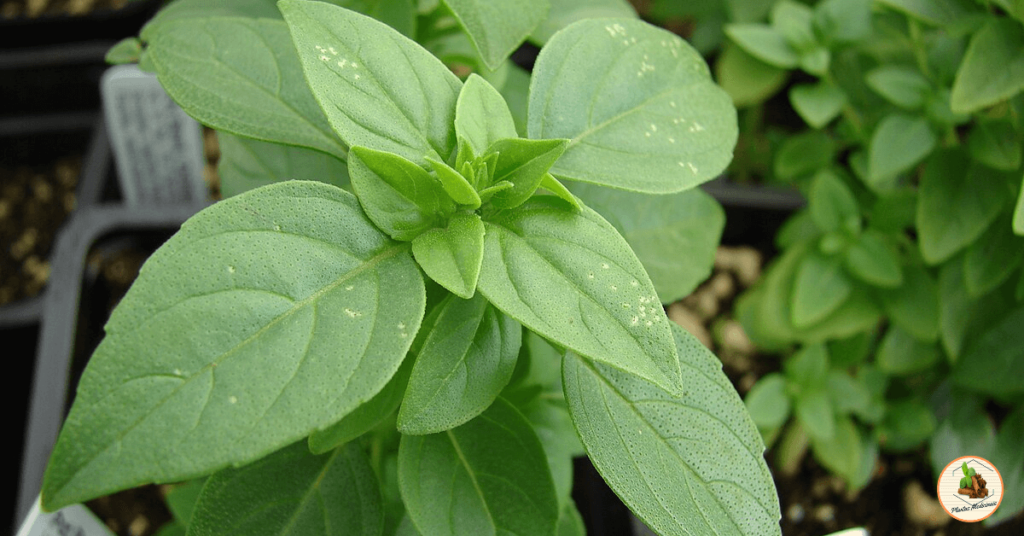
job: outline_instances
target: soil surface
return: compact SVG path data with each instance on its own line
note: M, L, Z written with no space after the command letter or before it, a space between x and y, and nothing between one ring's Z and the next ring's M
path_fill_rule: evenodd
M0 305L33 296L40 292L48 279L50 268L48 260L53 240L57 232L76 205L75 191L81 166L81 156L73 155L60 158L54 164L38 166L0 167Z

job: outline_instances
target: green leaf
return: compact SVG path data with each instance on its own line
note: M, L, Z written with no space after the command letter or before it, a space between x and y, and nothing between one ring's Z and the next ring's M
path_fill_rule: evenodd
M767 271L758 286L753 287L754 299L747 301L742 298L738 306L746 331L760 343L781 350L790 344L799 341L803 343L814 343L836 338L843 338L871 328L878 324L880 312L872 299L863 292L854 292L832 313L822 320L806 328L798 329L790 324L793 283L798 265L811 244L804 242L791 247Z
M383 530L384 504L376 476L361 446L351 444L324 455L313 455L299 442L240 469L227 469L213 474L203 489L187 532L192 536L249 535L254 536L292 534L354 535L377 536Z
M831 363L834 368L845 369L862 363L873 350L873 345L875 338L873 332L863 332L850 337L834 340L828 342L827 348Z
M583 209L578 198L559 181L553 177L550 173L546 173L541 181L540 187L546 190L561 199L567 202L574 210L579 211Z
M51 509L147 482L174 482L253 461L340 419L382 389L400 365L422 319L425 297L422 277L406 247L390 241L366 219L353 195L323 183L290 181L251 191L215 204L193 217L147 261L139 277L112 315L103 339L82 376L75 402L56 445L44 480L43 503Z
M1024 372L1024 330L1019 329L1024 321L1024 308L1017 308L986 330L965 352L962 358L955 363L951 377L953 383L975 392L980 392L997 396L1008 396L1024 392L1024 384L1019 380Z
M787 42L796 50L801 53L815 47L818 43L812 26L813 14L811 8L804 4L791 0L779 0L774 4L770 16L772 27L784 36Z
M872 4L871 0L825 0L814 6L814 25L818 35L828 43L853 43L869 37L872 32L871 13Z
M1024 240L1013 233L1009 215L999 217L980 238L968 247L964 260L964 271L966 287L970 296L976 298L988 293L1009 279L1019 268L1024 257Z
M155 534L155 536L187 536L187 529L185 525L175 520L172 520L161 527Z
M811 436L810 441L812 451L814 456L825 468L843 477L848 483L856 480L857 474L861 468L863 450L863 441L855 423L848 417L835 418L834 431L831 439L822 439Z
M539 438L544 449L560 504L571 503L571 494L573 482L573 457L582 456L584 452L572 422L561 391L561 385L559 381L557 392L547 391L542 392L525 404L517 406L530 423ZM556 366L560 363L555 359Z
M129 37L120 41L108 50L105 56L104 61L109 64L115 65L120 64L137 63L142 53L142 43L137 37Z
M603 215L625 238L651 278L661 303L672 303L688 295L711 275L715 255L725 223L725 214L720 205L708 194L698 189L673 194L661 195L640 194L580 183L575 183L572 189L587 205ZM666 252L687 252L679 257Z
M951 388L940 387L934 391L933 398L942 397L949 407L948 413L939 424L929 443L929 451L934 475L939 475L947 464L967 452L971 452L989 459L997 441L993 423L984 408L984 399L955 387ZM966 474L966 464L962 464L961 469ZM955 398L956 403L948 403Z
M884 235L872 229L868 229L860 235L844 254L844 265L851 275L869 284L880 287L891 288L899 287L903 282L903 278L898 255L890 245Z
M591 209L578 212L567 211L560 200L538 195L514 211L505 212L486 224L484 260L478 285L479 291L498 308L542 336L591 359L603 362L650 380L673 391L679 387L679 370L667 318L648 276L628 245L612 226Z
M548 0L523 0L515 2L491 2L479 0L444 0L466 32L488 67L493 71L516 49L547 16L550 5Z
M811 217L809 210L800 210L792 215L782 226L776 234L775 239L775 246L780 250L789 248L798 243L811 240L818 237L822 234L820 230Z
M795 327L800 328L808 326L824 318L842 304L853 290L853 286L842 267L842 259L838 257L827 257L811 250L802 260L796 274L793 288L791 321Z
M291 43L287 26L279 20L234 18L190 18L161 24L143 37L148 40L146 56L156 69L160 83L171 97L192 117L216 130L265 141L309 147L345 159L348 148L332 131L326 117L304 81L299 60Z
M585 536L586 532L583 520L574 502L570 500L562 509L559 519L556 532L556 536Z
M999 321L1016 306L1012 281L980 298L972 298L966 288L964 274L964 264L958 257L943 265L939 276L941 336L942 342L951 362L955 363L961 355L965 345Z
M868 86L891 103L908 110L916 110L921 109L932 90L931 83L914 68L898 65L884 65L869 72L865 78Z
M554 534L559 515L559 505L541 444L528 422L511 404L499 398L486 412L460 427L437 434L421 436L403 435L399 452L399 483L408 514L421 533L432 535L510 534L529 535Z
M1020 139L1011 123L1007 121L988 121L976 123L968 138L968 148L973 159L993 168L1008 171L1014 171L1020 166L1022 159L1022 149Z
M780 373L770 373L758 380L747 394L745 401L746 407L753 421L759 428L764 430L776 428L785 423L790 414L790 403L785 391L785 379Z
M815 76L826 78L831 61L831 51L823 46L819 45L801 54L799 64L802 70Z
M859 231L861 222L858 204L850 189L837 174L827 169L823 169L816 174L811 184L809 195L809 209L811 216L818 228L825 232L837 231L852 228Z
M794 384L799 386L801 390L819 387L826 381L829 368L829 357L825 344L816 343L806 345L786 360L783 366L786 377Z
M971 113L1014 96L1024 88L1024 30L1019 22L1007 18L989 17L989 22L973 36L956 76L952 89L951 102L952 111L958 113Z
M474 188L463 175L444 163L428 157L426 160L431 169L434 171L444 191L457 203L467 205L471 210L475 210L481 206L482 201Z
M186 526L189 524L200 494L207 480L206 478L199 478L174 487L165 494L165 501L171 513L175 520Z
M331 155L301 147L283 145L235 136L225 132L217 132L221 155L218 164L222 197L230 197L266 185L285 180L313 180L335 185L341 189L349 186L348 170L344 162Z
M415 38L417 26L417 0L326 0L329 2L363 14L380 21L397 30L407 37Z
M464 84L458 98L455 119L456 134L467 141L472 147L475 154L481 155L498 140L518 137L513 117L504 98L498 91L479 75L471 74Z
M477 214L460 214L452 215L446 228L431 229L413 239L412 246L413 255L420 266L429 277L459 297L469 299L474 295L476 288L483 256L485 227Z
M828 372L826 386L832 407L839 414L855 413L862 414L869 411L871 403L871 394L862 382L854 378L844 370L833 369ZM841 424L841 420L836 423Z
M499 89L513 117L517 133L524 138L527 132L528 111L529 99L530 73L514 65L510 65L508 75L505 84Z
M998 467L1002 478L1003 486L1006 491L999 509L989 518L984 522L987 526L1010 519L1019 513L1024 507L1024 449L1020 448L1024 438L1024 410L1018 406L1002 423L990 461Z
M356 145L397 154L420 165L425 165L425 156L444 161L455 146L454 115L461 82L440 61L417 44L384 24L363 15L321 2L283 0L278 4L291 32L308 84L335 131L351 146Z
M552 38L537 57L530 94L528 131L530 139L570 138L566 151L550 171L555 177L651 193L670 193L690 188L718 175L731 159L737 136L735 110L727 94L713 84L707 67L700 55L676 35L635 20L591 19L575 23Z
M772 479L763 457L764 446L737 393L722 372L719 360L691 335L675 325L672 330L683 367L687 389L682 396L674 396L635 376L567 352L563 365L565 393L576 428L596 469L625 504L654 531L667 536L700 533L779 534L780 511Z
M308 449L315 454L323 454L356 439L381 424L398 409L404 395L414 360L406 359L392 378L375 396L346 415L340 420L321 430L312 431L308 439Z
M888 116L880 122L872 136L869 149L869 181L876 185L884 182L900 173L907 171L930 154L937 144L937 139L927 120L921 117L894 114Z
M847 101L846 95L842 89L826 81L820 81L815 84L805 84L794 86L789 93L789 98L793 107L808 124L814 128L819 129L824 127L840 114Z
M884 192L877 198L872 206L869 218L872 228L880 231L893 233L904 232L909 228L913 227L915 223L918 193L916 188L903 187Z
M254 19L280 19L281 17L275 2L268 0L218 0L214 3L207 0L177 0L167 4L146 24L141 33L141 40L150 41L154 32L163 30L163 25L183 19L204 19L212 17L234 17Z
M564 152L569 140L532 140L512 138L498 141L491 146L488 153L498 155L493 172L493 183L504 181L512 183L512 187L497 193L492 197L490 202L494 207L506 209L518 207L532 196L553 164Z
M835 143L827 133L820 131L814 130L788 137L779 148L774 160L774 172L777 178L784 180L795 180L815 173L831 164L837 148Z
M442 225L455 209L455 204L437 180L421 167L398 155L362 147L353 147L350 154L349 169L352 186L367 216L383 231L396 240L410 241L428 230Z
M798 52L792 47L783 34L774 28L764 24L744 23L742 24L729 24L724 28L725 34L747 53L768 64L781 69L792 69L798 66L800 57Z
M814 389L802 392L797 396L794 402L794 413L809 437L822 441L832 441L835 435L835 414L828 393L821 385Z
M914 449L931 436L936 428L936 420L934 415L927 405L918 400L912 399L889 402L884 419L879 428L880 442L887 451L906 451Z
M897 326L892 326L881 341L876 360L880 369L893 376L904 376L925 371L937 363L941 358L938 347L934 343L922 342L906 331Z
M499 312L480 295L468 300L451 297L440 305L440 312L417 357L398 416L398 430L404 434L422 435L445 431L465 423L480 414L491 405L511 378L521 344L521 327L515 321Z
M932 156L926 165L919 188L916 222L922 256L928 264L936 264L944 261L977 239L996 218L1007 197L1005 184L1001 176L985 167L971 162L963 151L943 151Z
M933 25L942 26L951 25L958 22L977 10L977 4L968 0L880 0L881 4L885 5L919 20Z
M530 36L531 41L542 45L552 38L556 32L579 20L590 18L637 18L636 11L628 0L550 0L551 6L547 18L535 28Z
M1012 225L1014 233L1018 235L1024 235L1024 181L1022 181L1021 192L1018 196L1018 199L1013 214L1013 221Z
M776 93L788 79L787 71L764 62L748 53L735 44L727 44L719 56L714 66L716 79L721 87L731 98L735 106L741 108L762 103Z
M908 332L914 337L925 342L931 342L937 339L939 324L939 311L938 290L935 280L922 266L908 265L904 267L904 282L900 287L883 291L879 294L891 321Z

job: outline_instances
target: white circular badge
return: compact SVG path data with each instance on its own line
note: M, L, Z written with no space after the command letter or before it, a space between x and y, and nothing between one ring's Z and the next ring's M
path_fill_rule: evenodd
M1000 505L1004 489L1000 473L992 463L983 458L975 456L963 456L949 463L940 475L937 485L937 493L940 503L949 515L958 520L965 522L978 522L991 516Z

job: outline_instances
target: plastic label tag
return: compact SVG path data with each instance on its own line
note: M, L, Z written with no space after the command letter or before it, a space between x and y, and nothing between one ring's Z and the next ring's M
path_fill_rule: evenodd
M203 146L200 126L172 101L160 85L154 74L142 72L136 65L120 65L109 69L102 75L101 90L105 117L121 188L126 205L148 205L193 204L207 200L207 187L203 179Z
M115 536L113 532L90 511L80 504L66 507L56 512L46 513L41 511L38 498L16 536Z

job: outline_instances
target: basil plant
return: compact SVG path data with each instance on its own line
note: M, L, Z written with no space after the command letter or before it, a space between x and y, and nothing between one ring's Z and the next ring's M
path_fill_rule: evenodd
M327 2L281 0L279 16L167 16L142 32L140 65L155 72L170 95L198 120L222 132L226 160L244 147L258 166L280 179L233 196L196 214L151 257L106 326L106 336L90 360L44 477L42 504L50 510L141 484L185 482L197 497L177 530L188 535L583 534L583 523L571 498L572 457L586 454L613 490L651 528L661 534L779 534L779 508L761 437L716 358L692 336L668 321L652 279L618 230L562 184L562 180L651 194L681 192L717 175L731 159L736 137L735 110L695 51L675 35L632 19L589 19L569 25L546 41L529 84L524 138L504 97L482 75L462 81L431 53L385 23ZM450 2L456 13L473 13L473 2Z

